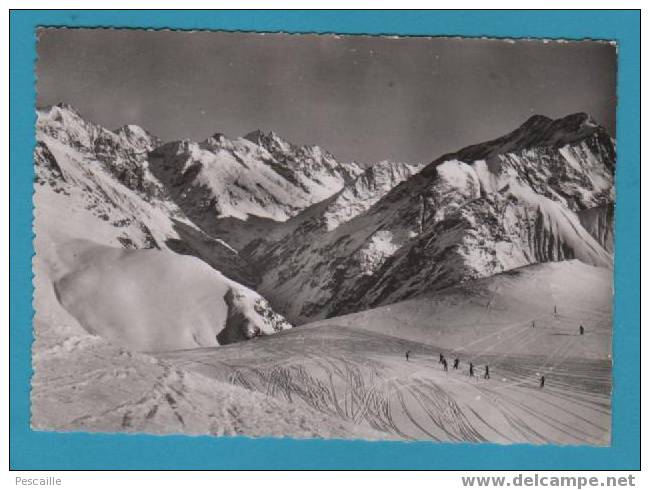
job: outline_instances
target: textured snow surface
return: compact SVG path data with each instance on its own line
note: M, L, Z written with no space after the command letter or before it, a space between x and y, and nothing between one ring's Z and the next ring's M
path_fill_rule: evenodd
M458 442L539 443L608 445L610 436L610 294L609 271L575 261L531 266L424 297L227 346L144 355L111 346L98 337L78 332L34 347L33 426L38 429L265 436L322 437L377 439L423 439ZM437 361L441 352L449 360L459 357L459 370L443 371ZM484 364L490 365L491 380L482 379ZM477 377L468 377L468 363L474 362ZM547 378L544 390L537 387L542 373ZM576 330L581 323L587 332L581 337Z
M205 377L197 373L178 368L172 363L109 345L97 337L70 337L48 346L36 345L33 363L35 372L32 382L32 427L36 430L151 433L156 434L231 435L313 438L354 438L373 439L386 438L386 434L333 417L277 398Z
M532 266L471 283L426 297L296 328L280 334L230 346L165 354L165 359L204 376L261 393L356 424L383 432L386 438L417 439L458 442L539 443L608 445L610 436L610 306L610 271L572 261ZM445 372L437 361L440 353L450 361L449 372ZM475 378L468 377L469 361L475 363ZM491 379L482 379L485 364L490 366ZM541 374L547 379L545 389L538 388ZM460 369L454 371L451 362L458 356ZM585 325L586 334L578 335L579 324Z

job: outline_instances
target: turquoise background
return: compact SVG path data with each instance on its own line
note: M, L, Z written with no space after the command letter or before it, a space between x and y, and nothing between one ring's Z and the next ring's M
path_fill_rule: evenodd
M10 468L20 469L428 469L640 469L640 13L636 11L182 11L31 11L12 11L10 21L10 391ZM619 94L617 140L618 154L616 224L613 421L612 447L607 448L516 445L512 446L456 444L421 442L376 442L160 436L33 432L29 427L29 397L31 370L32 314L32 202L35 82L35 30L37 26L95 26L340 33L613 39L619 43Z

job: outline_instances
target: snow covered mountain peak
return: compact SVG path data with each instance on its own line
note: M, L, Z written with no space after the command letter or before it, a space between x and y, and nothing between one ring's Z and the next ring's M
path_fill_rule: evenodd
M310 160L309 163L329 166L333 169L340 166L335 157L329 152L317 145L296 145L286 140L273 131L266 133L258 129L244 136L245 139L265 149L282 163L293 163L299 165L305 163L300 160ZM356 163L345 163L346 166L350 167L350 179L354 175L359 174L360 170Z
M37 343L67 335L62 329L81 327L77 334L99 335L113 343L138 350L212 346L274 333L292 327L261 297L252 290L259 278L234 249L197 227L173 201L167 188L150 170L149 151L157 140L142 128L131 124L113 131L85 120L73 109L63 105L39 110L36 124L35 173L35 245L37 252L34 260ZM166 150L176 155L200 155L200 149L197 143L182 141L165 145ZM163 317L158 316L161 308L172 304L172 298L181 302ZM54 310L64 319L53 323L48 315ZM197 288L197 271L206 280ZM181 285L181 272L188 274L185 285ZM115 293L124 289L126 283L129 294ZM89 272L90 278L77 281ZM193 318L181 318L187 312ZM167 289L169 296L160 296Z
M244 136L244 139L248 140L257 145L263 147L272 152L274 151L282 151L286 152L290 150L292 145L287 141L280 137L278 134L273 131L266 133L260 129L257 129Z
M125 139L133 146L143 151L150 151L162 144L162 141L157 137L153 135L143 128L137 125L130 124L120 127L112 132Z
M61 117L65 117L65 114L67 114L77 118L85 120L83 115L73 106L64 102L60 102L51 106L47 106L41 109L42 112L49 112L57 115L61 115Z
M295 244L303 243L316 233L324 230L332 231L361 214L367 210L393 188L419 171L424 165L389 161L385 160L372 165L367 168L353 180L346 183L340 191L332 196L309 207L290 219L265 238L273 242L294 233L294 238L289 240ZM264 253L260 247L255 254ZM257 246L264 241L258 239Z
M97 131L97 127L91 123L89 123L73 108L66 104L61 103L59 104L42 108L37 111L37 129L54 137L61 138L65 138L65 142L78 148L82 147L89 148L92 144L93 136Z
M165 200L156 206L192 224L181 227L175 218L163 226L146 223L123 242L143 246L150 242L186 251L188 238L195 253L200 242L209 242L207 249L219 249L219 259L229 256L227 267L210 255L205 261L238 282L258 289L291 320L298 322L392 302L477 277L484 277L527 264L576 258L599 267L611 265L614 144L607 132L583 112L556 119L535 115L513 131L497 139L473 145L437 159L427 166L385 161L363 168L354 163L343 163L318 146L300 146L288 142L275 133L258 130L233 140L218 132L200 143L186 139L160 145L145 129L130 124L112 132L84 120L73 108L57 106L39 112L37 162L53 168L70 153L84 165L62 167L60 177L99 164L117 180L148 200L161 195ZM105 188L104 181L92 184Z
M574 114L555 120L541 116L533 117L522 126L500 138L468 147L439 158L421 170L396 181L389 178L395 170L389 163L371 167L337 195L303 212L290 222L304 220L302 225L273 243L259 243L247 251L265 272L260 290L292 320L298 322L330 316L397 301L479 277L484 277L528 264L577 258L586 263L602 267L611 266L611 224L606 209L614 198L613 176L615 150L609 134L584 114ZM376 191L382 181L387 181L387 192ZM366 194L382 197L365 201ZM582 213L592 207L603 211Z
M42 108L37 111L37 129L75 147L79 150L95 151L97 146L111 146L115 149L128 150L144 153L153 149L161 144L161 140L138 125L131 124L123 126L112 131L89 121L82 116L78 110L68 104L60 103L49 107Z
M560 147L577 141L585 138L597 132L606 133L605 129L596 123L594 119L588 114L583 112L579 112L562 117L555 120L547 118L545 124L532 130L526 127L529 133L534 133L535 137L531 134L530 143L539 146L551 146Z
M219 132L215 132L213 135L206 139L203 143L207 144L216 145L222 144L228 141L229 141L227 137L224 133Z
M205 229L224 238L237 249L243 247L260 231L247 225L252 221L265 220L276 223L285 221L302 210L335 194L363 171L358 165L338 162L332 154L315 146L298 146L288 142L272 132L268 134L258 130L242 138L230 139L218 132L200 143L185 141L168 143L149 153L152 172L169 187L175 200L188 215Z
M555 120L542 115L535 115L531 117L515 130L499 138L465 148L457 152L444 155L434 161L434 163L440 163L454 159L466 162L485 160L509 153L516 153L537 148L560 148L592 137L601 144L612 146L611 138L605 129L599 125L587 113L575 113Z
M37 111L37 147L62 145L78 153L90 161L97 161L120 182L133 190L151 195L162 192L161 186L148 171L147 152L159 143L159 139L149 133L141 127L134 125L125 126L114 131L109 130L97 124L88 121L75 109L67 104L58 104Z

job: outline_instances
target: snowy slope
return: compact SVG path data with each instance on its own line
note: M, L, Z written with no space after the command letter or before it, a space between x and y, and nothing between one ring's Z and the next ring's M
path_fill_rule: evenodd
M283 258L283 249L288 248L290 253L291 247L308 243L333 230L362 214L393 188L413 175L423 168L423 164L412 164L399 162L383 161L369 167L335 194L311 206L292 218L276 226L266 234L262 235L252 242L242 252L254 259L275 260Z
M58 254L58 269L53 280L54 291L62 306L75 317L88 332L98 335L112 343L138 351L161 351L213 346L249 339L258 335L268 335L291 327L284 319L273 312L267 302L254 292L226 278L199 259L170 252L151 250L130 250L104 246L89 241L75 240L64 243Z
M174 349L228 343L290 327L265 300L245 286L255 284L257 278L248 264L230 246L198 229L169 198L162 184L148 172L147 149L148 133L131 126L118 131L122 136L85 121L73 110L64 106L55 106L39 113L35 154L35 245L37 253L34 262L36 305L43 295L52 295L75 318L84 331L100 334L109 341L138 350ZM204 291L196 290L190 271L203 279ZM53 304L36 311L37 316L50 314ZM137 178L125 177L125 169ZM63 337L69 334L63 329L58 333ZM36 330L37 339L44 332Z
M388 438L464 442L583 444L608 445L610 436L611 344L611 271L572 261L534 265L489 278L477 280L429 296L306 325L276 335L237 345L162 354L165 361L208 378L267 395L301 409L309 409L357 426L381 431ZM437 361L441 352L450 361L459 358L459 369L445 372ZM490 366L491 379L482 379L485 363ZM469 361L474 363L476 376L468 377ZM538 389L541 374L547 379L545 389ZM586 327L585 336L577 334L580 323Z
M261 393L253 392L201 376L152 356L139 353L109 343L100 337L89 333L62 307L53 291L49 267L53 262L47 258L49 247L39 244L37 236L37 245L34 307L36 312L34 320L35 340L32 349L33 376L31 394L31 425L35 430L127 432L294 437L322 437L331 438L354 437L369 439L385 438L384 434L345 422L307 408L300 408Z
M286 220L301 210L338 192L345 184L362 171L355 163L341 164L329 153L316 146L299 147L285 141L273 133L267 135L258 131L232 141L219 133L200 143L185 140L169 143L155 149L150 155L151 169L168 188L174 199L187 215L207 231L223 237L236 248L242 247L259 233L257 228L248 226L248 221L257 222L267 220L269 226Z
M583 444L608 445L610 429L610 364L607 358L610 342L611 289L607 271L572 261L538 265L471 283L435 295L306 326L228 346L143 355L111 345L77 327L52 294L39 296L39 301L54 301L53 307L37 311L50 311L44 328L37 324L37 331L51 334L46 347L40 335L34 348L34 363L32 427L38 429L229 435L388 439L421 439L472 442ZM461 358L460 370L444 373L437 362L438 353ZM468 361L473 360L480 375L484 362L491 365L492 381L467 377ZM548 377L545 390L536 388L541 373ZM575 335L579 322L586 326L586 336ZM68 329L66 337L59 337L62 328ZM403 356L410 349L410 362Z
M37 232L42 231L56 243L73 238L90 239L106 245L134 248L168 248L179 253L197 256L236 281L248 285L254 285L258 279L247 263L227 244L206 234L195 226L170 198L166 189L149 171L147 157L147 146L140 150L141 145L151 145L156 139L145 140L148 132L131 125L118 131L123 137L86 121L70 107L62 105L38 112L35 157L36 182L34 199L37 216L42 216Z
M34 357L34 376L32 382L32 428L36 430L107 432L262 437L387 439L390 435L345 421L307 407L298 407L291 403L224 382L211 379L150 356L131 352L94 339L71 339L53 346L45 353Z
M365 329L410 340L434 344L443 349L487 354L544 355L559 349L569 340L574 344L571 356L584 358L607 359L611 352L612 271L606 268L590 266L576 259L526 266L489 277L470 281L403 301L317 322L309 325L337 325ZM580 323L586 328L587 335L578 342L559 334L577 335Z
M415 174L423 168L423 164L416 164L387 161L382 161L372 165L367 168L353 180L349 182L338 192L330 197L315 204L276 228L269 237L263 237L271 241L277 241L286 236L289 232L296 233L295 240L305 240L300 236L317 229L328 232L362 214L392 189Z
M467 357L463 356L458 370L444 371L438 363L438 354L448 352L436 346L332 324L311 328L306 326L236 346L171 353L165 356L165 361L219 382L228 382L253 393L264 394L299 410L309 409L329 418L318 426L325 431L333 419L352 425L359 430L343 435L345 439L369 438L359 434L361 430L374 430L383 439L418 440L473 443L584 444L607 446L610 440L610 363L606 360L572 358L566 355L568 349L543 356L483 356L476 364L476 377L468 377ZM490 364L493 379L485 380L480 377L485 362ZM538 388L540 371L546 373L546 386L543 391ZM409 361L404 358L407 350L412 354Z
M428 291L439 289L477 277L485 277L532 263L566 260L576 258L587 264L603 267L611 267L612 257L583 227L575 214L555 201L536 194L518 192L513 186L506 190L474 200L425 229L405 247L398 250L365 282L362 296L353 295L342 300L335 312L356 311L360 308L395 302Z
M265 272L260 289L291 321L302 322L395 301L477 277L484 277L531 263L578 258L588 264L611 266L611 255L582 225L576 212L614 202L613 174L615 153L611 138L585 115L577 114L553 121L542 117L532 118L514 132L495 141L473 146L439 159L391 190L368 209L333 229L326 229L304 241L293 234L281 238L271 245L261 244L259 249L246 250Z

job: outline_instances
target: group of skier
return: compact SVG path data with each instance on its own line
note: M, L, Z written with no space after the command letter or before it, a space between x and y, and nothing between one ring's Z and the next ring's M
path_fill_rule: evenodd
M444 371L448 371L448 362L444 355L441 352L439 355L439 362L442 366ZM486 379L490 379L490 374L489 365L485 364L483 378ZM469 364L469 377L475 377L474 369L474 365L471 361ZM454 370L458 370L460 366L460 362L459 358L455 358L452 366Z
M447 372L449 368L447 360L441 352L439 355L439 364L441 364L444 371ZM490 379L490 374L489 365L485 364L484 370L483 379ZM475 371L473 362L469 362L469 377L475 377ZM546 380L544 375L541 375L539 381L539 387L544 388ZM459 369L460 362L458 358L455 358L453 362L453 369L455 370ZM579 335L584 335L585 331L583 325L579 325ZM410 350L406 352L406 360L409 361L411 356L411 352ZM554 306L554 316L558 317L557 306ZM535 329L535 322L534 319L531 323L531 327Z
M441 364L444 371L448 372L448 362L445 356L441 352L439 355L439 364ZM490 380L490 370L489 365L486 364L484 367L483 379ZM475 368L473 363L469 361L469 369L468 373L469 377L475 377ZM455 358L452 366L454 370L459 369L460 363L459 358ZM539 382L540 388L544 388L545 384L545 376L541 375ZM410 361L411 351L407 349L405 355L407 362ZM580 334L582 335L584 330L582 326L580 326Z
M439 355L439 362L442 366L444 371L448 371L449 367L448 362L444 355L441 352ZM484 368L484 372L483 379L490 379L490 374L489 365L486 364ZM475 377L474 369L474 365L471 361L469 364L469 377ZM460 362L459 358L455 358L452 366L454 370L458 370L460 366ZM406 360L408 362L410 361L411 351L407 350L405 354Z

